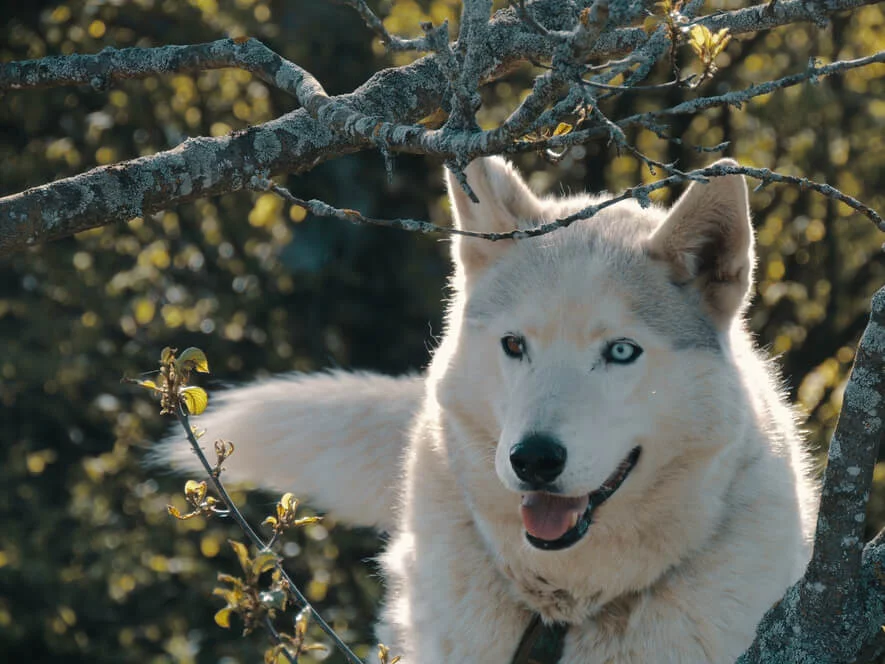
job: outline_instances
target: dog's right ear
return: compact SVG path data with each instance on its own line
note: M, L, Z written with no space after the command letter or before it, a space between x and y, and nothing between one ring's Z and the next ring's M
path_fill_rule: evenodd
M480 203L474 203L466 194L455 176L446 168L445 173L455 228L486 233L504 233L533 225L541 217L541 204L515 169L501 157L478 158L470 163L465 170L467 181ZM489 266L515 244L514 240L491 241L487 239L455 236L453 243L453 259L464 268L465 275L477 274Z
M692 182L671 209L666 219L650 237L648 246L650 255L669 264L672 279L677 283L691 286L699 290L704 304L714 323L721 328L727 327L735 316L746 306L751 283L754 260L753 233L750 218L747 185L743 176L733 174L709 179L709 183ZM737 167L738 163L730 159L722 159L713 165Z

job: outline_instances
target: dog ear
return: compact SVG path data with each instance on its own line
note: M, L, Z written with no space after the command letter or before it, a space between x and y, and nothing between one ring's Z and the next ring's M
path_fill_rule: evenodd
M445 175L452 210L454 226L459 229L490 233L504 233L531 226L541 216L541 204L512 165L500 157L477 158L466 167L465 174L469 185L480 201L475 204L465 192L455 176L446 168ZM515 244L514 240L491 241L487 239L455 236L453 242L453 257L464 269L466 274L477 273L489 266Z
M750 218L747 186L743 175L728 175L711 178L709 183L692 182L670 211L666 219L650 237L648 248L651 256L664 261L669 265L672 279L677 283L689 285L700 290L703 301L715 324L724 330L743 307L750 287L754 262L753 233ZM737 162L724 158L713 165L738 166Z

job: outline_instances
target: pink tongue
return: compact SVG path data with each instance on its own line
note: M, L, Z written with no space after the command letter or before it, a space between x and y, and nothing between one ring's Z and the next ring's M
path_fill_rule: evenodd
M588 506L588 496L576 497L562 497L547 493L539 492L524 495L522 501L521 514L525 529L530 535L538 539L549 541L557 540L561 537L572 527L573 515L581 516Z

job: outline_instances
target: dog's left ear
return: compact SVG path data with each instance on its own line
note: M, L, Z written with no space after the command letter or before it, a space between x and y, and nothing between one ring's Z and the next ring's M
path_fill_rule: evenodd
M445 173L455 228L488 233L504 233L530 226L541 217L541 203L512 165L500 157L477 158L464 169L467 181L480 203L474 203L465 192L455 176L446 168ZM478 274L497 260L516 244L514 240L491 241L487 239L455 236L453 240L453 259L463 267L466 276Z
M673 281L697 288L700 292L707 311L720 329L725 329L743 307L750 287L754 261L753 232L750 220L747 185L742 174L710 178L710 183L692 182L670 211L666 219L650 237L648 248L651 256L668 263ZM713 165L738 166L737 162L724 158Z

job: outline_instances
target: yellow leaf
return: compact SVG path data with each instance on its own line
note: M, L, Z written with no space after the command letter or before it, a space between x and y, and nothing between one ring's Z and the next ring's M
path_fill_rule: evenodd
M281 497L280 503L286 511L295 511L298 505L298 501L292 493L288 492Z
M161 364L168 364L174 357L175 353L175 349L169 347L165 347L161 352L161 358L160 360Z
M268 525L274 528L277 526L278 522L277 518L276 518L272 516L268 516L262 523L262 525Z
M557 126L553 133L553 136L557 136L564 135L569 133L573 130L573 126L571 124L564 122L560 122Z
M312 516L308 517L303 517L295 520L292 525L296 527L301 527L318 523L322 522L322 517L316 516Z
M254 575L257 576L275 567L277 560L276 555L273 553L268 551L263 553L258 554L252 563L252 570Z
M189 413L193 415L199 415L204 412L208 404L208 394L201 388L192 386L182 389L180 394Z
M237 541L229 540L229 542L236 554L243 571L247 573L250 571L251 564L249 559L247 546Z
M708 50L709 43L712 36L709 30L705 25L697 24L690 29L690 45L699 58L703 58L704 55Z
M214 619L217 625L223 628L228 629L230 626L230 617L232 612L231 609L226 607L220 610L215 614Z
M189 500L197 503L201 503L207 492L207 485L205 481L200 482L193 480L187 480L184 491Z
M167 505L167 510L170 515L179 520L188 520L195 517L200 513L197 512L191 512L187 514L182 515L177 508L171 505Z
M423 118L417 123L420 125L432 129L437 129L443 125L450 115L447 112L441 108L437 108L434 112Z
M190 347L183 351L178 358L178 366L185 370L194 370L200 373L209 373L208 361L204 352L198 348Z
M295 632L296 638L301 638L306 634L310 618L311 618L311 609L306 607L297 614L295 621Z
M160 389L153 380L148 380L142 381L138 380L134 381L139 385L148 389L153 389L151 390L159 391Z
M714 57L723 51L730 41L731 39L727 29L723 28L716 33L713 37L712 44L712 56Z

